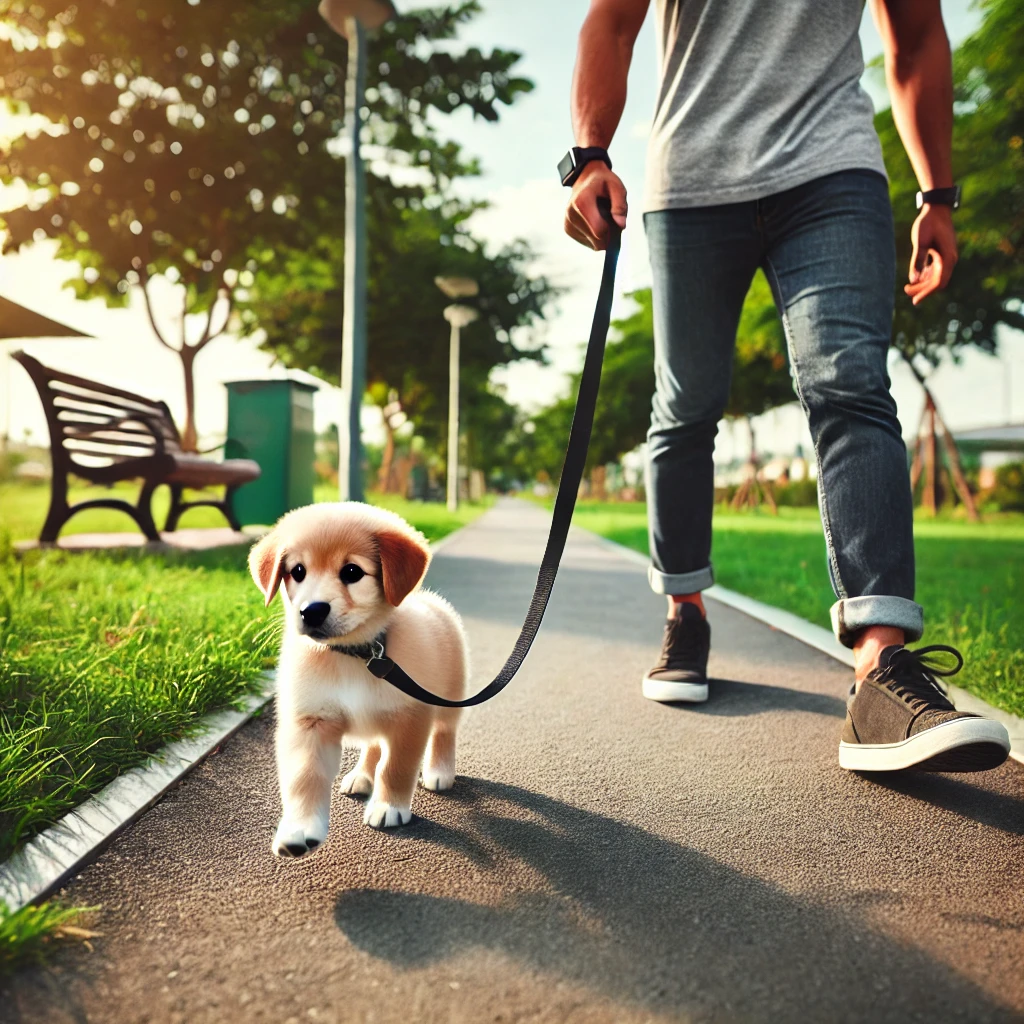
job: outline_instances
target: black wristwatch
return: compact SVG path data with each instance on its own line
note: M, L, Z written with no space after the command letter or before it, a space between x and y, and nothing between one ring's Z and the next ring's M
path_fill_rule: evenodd
M925 204L948 205L954 210L960 207L961 199L961 188L958 184L948 188L941 188L924 191L917 191L916 196L916 207L919 211Z
M571 186L575 183L585 166L594 160L598 160L606 164L608 168L612 169L612 162L606 149L599 147L572 147L558 163L558 170L561 182L565 186Z

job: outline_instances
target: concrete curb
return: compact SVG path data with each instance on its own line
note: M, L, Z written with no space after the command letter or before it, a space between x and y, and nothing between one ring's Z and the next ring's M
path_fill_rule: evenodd
M274 691L274 675L264 672L262 690L245 698L242 707L213 713L203 720L198 735L167 744L146 763L121 775L50 828L32 838L0 867L0 898L12 912L50 895L107 847L120 832L137 819L272 699Z
M839 644L831 631L801 618L791 613L738 593L716 584L704 592L705 596L737 610L818 650L851 667L854 663L853 652ZM998 721L1005 726L1010 736L1011 748L1010 756L1024 764L1024 719L994 707L976 696L954 685L947 685L949 695L959 709ZM641 553L595 534L590 534L622 557L645 568L649 565L649 559Z
M153 755L149 761L117 778L65 816L58 823L29 840L0 866L0 899L11 912L50 896L102 852L122 830L137 820L185 776L251 719L253 715L274 697L275 675L269 672L262 675L263 684L257 692L245 698L240 709L215 712L203 719L196 736L170 743ZM467 527L461 527L429 545L434 555Z

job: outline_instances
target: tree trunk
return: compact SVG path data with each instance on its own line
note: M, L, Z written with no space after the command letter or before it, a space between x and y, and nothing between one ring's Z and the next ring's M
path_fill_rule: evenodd
M391 493L395 447L394 432L387 416L382 416L382 420L386 438L382 458L382 462L378 475L378 490L383 493Z
M606 481L606 467L602 464L593 467L590 474L592 497L603 502L607 500Z
M756 451L756 436L751 417L747 415L746 419L750 441L750 453L747 464L745 476L730 504L732 508L739 509L746 505L753 509L763 501L767 503L772 514L778 515L778 507L769 481L758 481L759 461Z
M925 403L915 443L910 478L912 492L916 487L924 464L925 482L922 497L922 508L934 516L939 504L939 468L936 463L936 438L939 430L949 466L950 489L958 495L963 503L969 520L977 522L980 518L974 498L962 469L958 451L952 436L938 411L937 406L924 378L910 360L904 355L904 359L925 394Z
M910 483L912 494L915 490L919 481L922 469L922 450L921 429L923 418L918 425L918 430L914 445L911 469L910 470Z
M934 403L930 394L926 389L926 402L924 418L925 433L923 437L925 482L922 497L922 507L931 516L936 515L938 504L938 476L936 462L935 409Z
M194 363L196 352L195 348L185 345L179 352L184 375L186 408L184 425L181 434L181 446L183 451L193 453L197 452L197 431L195 423L195 400Z
M936 409L934 415L939 425L951 475L953 488L960 497L964 505L968 519L973 522L979 522L980 518L973 495L964 474L955 442L943 419Z

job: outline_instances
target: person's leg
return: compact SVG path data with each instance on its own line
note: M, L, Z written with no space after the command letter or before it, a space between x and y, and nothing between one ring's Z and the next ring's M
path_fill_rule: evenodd
M837 637L856 652L857 677L839 747L839 766L855 771L889 771L910 768L938 771L975 771L995 767L1008 757L1009 739L1003 725L955 710L935 677L955 673L963 662L958 652L942 645L910 650L903 643L921 638L924 614L914 599L913 510L906 456L886 368L892 317L895 267L893 226L886 182L870 171L834 174L760 203L766 242L765 267L783 317L798 394L808 417L818 463L819 498L833 586L838 599L831 612ZM954 655L957 665L944 668L931 659L939 652Z
M906 451L889 386L887 361L892 325L895 266L893 221L886 182L880 175L864 170L830 175L765 200L760 204L767 249L764 266L783 320L797 393L808 418L817 460L820 509L827 543L829 574L838 600L832 609L833 627L841 642L858 650L860 677L874 667L881 646L920 638L923 627L923 610L914 600L913 514Z
M707 699L706 668L710 639L700 592L713 584L711 561L711 521L714 497L713 443L728 396L736 331L742 305L760 256L754 203L648 213L645 220L653 274L653 307L656 385L648 441L648 506L651 558L649 578L653 590L668 596L669 612L661 658L643 679L643 695L658 701L702 701Z
M651 261L656 385L648 441L648 503L652 590L667 595L691 595L712 586L711 521L714 498L713 444L728 396L737 325L744 300L760 258L754 203L650 212L644 219Z

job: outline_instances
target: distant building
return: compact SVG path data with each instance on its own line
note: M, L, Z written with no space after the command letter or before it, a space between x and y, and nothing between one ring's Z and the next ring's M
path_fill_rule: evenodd
M986 491L995 485L995 472L1001 466L1011 462L1024 461L1024 424L978 428L954 433L954 440L961 453L968 459L974 460L979 469L979 488Z

